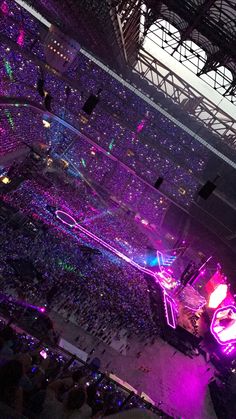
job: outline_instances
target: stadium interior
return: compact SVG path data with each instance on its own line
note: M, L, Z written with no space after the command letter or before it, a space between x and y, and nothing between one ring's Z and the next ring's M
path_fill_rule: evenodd
M231 0L0 0L0 369L0 418L82 419L106 417L143 418L147 417L197 419L219 418L232 419L236 417L236 291L235 272L236 234L236 123L235 119L236 65L236 2Z

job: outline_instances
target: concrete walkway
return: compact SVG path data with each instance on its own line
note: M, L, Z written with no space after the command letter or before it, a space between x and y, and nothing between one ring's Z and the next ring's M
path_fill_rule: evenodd
M141 393L143 391L154 400L156 404L161 403L161 407L167 413L175 417L180 417L186 419L214 419L216 418L210 398L208 390L208 383L213 373L213 368L207 364L201 355L192 359L177 351L168 344L160 339L156 341L154 345L145 346L143 342L128 339L128 343L131 348L127 350L125 355L116 350L102 341L86 332L78 326L72 323L65 321L62 316L52 311L49 316L53 319L56 329L61 331L63 338L88 353L94 349L94 351L90 356L91 359L96 356L101 359L101 369L105 372L112 372L131 385ZM119 350L119 343L117 342L115 347ZM79 337L78 341L74 340ZM140 351L141 355L137 356Z

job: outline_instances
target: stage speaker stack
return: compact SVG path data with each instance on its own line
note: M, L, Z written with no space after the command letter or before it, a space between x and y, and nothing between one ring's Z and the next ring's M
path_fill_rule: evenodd
M44 80L42 79L38 79L37 82L37 90L40 96L43 98L45 97L44 82Z
M155 183L155 185L154 185L156 189L159 189L162 184L164 179L162 178L164 177L158 177L158 178Z
M209 181L207 181L203 187L199 190L198 195L205 200L207 200L213 192L215 190L216 186L213 182Z
M94 95L90 95L89 97L84 104L82 109L86 114L91 115L94 109L99 101L99 97L98 97Z
M51 112L51 108L52 96L51 97L50 93L47 93L45 97L44 104L47 111Z
M96 95L92 94L90 95L84 104L82 109L87 115L91 115L93 111L98 103L100 99L100 94L102 90L100 87Z

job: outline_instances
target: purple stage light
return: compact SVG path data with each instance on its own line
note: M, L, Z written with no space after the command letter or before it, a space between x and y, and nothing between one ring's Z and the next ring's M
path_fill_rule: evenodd
M140 122L137 127L137 133L140 133L143 129L145 125L145 120L144 120L140 121Z
M69 214L61 210L57 210L55 213L56 217L63 223L67 225L72 228L77 226L77 223L75 219Z
M166 292L164 292L164 299L165 313L168 325L173 328L175 329L176 327L176 323L175 308L175 304L174 302Z
M4 15L7 15L9 11L9 8L6 1L3 1L1 5L1 10Z
M45 307L39 307L39 311L42 313L45 313L46 310Z
M235 346L230 343L230 344L227 345L223 347L222 351L225 355L229 356L231 353L232 352L235 350Z
M17 38L17 44L22 47L23 47L24 43L25 31L22 29L20 29L19 34Z
M156 280L160 285L163 289L171 290L175 288L178 285L176 279L173 277L172 272L170 269L165 269L162 265L159 272L155 272L154 276Z
M227 306L217 309L213 316L210 328L213 335L217 341L221 345L225 345L236 342L236 306Z

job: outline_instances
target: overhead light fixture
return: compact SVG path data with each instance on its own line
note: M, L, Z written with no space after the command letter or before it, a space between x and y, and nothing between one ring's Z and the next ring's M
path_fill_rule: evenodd
M9 184L11 181L9 177L5 176L4 175L1 179L1 182L5 184Z
M44 127L46 128L50 128L51 124L48 120L43 119L42 122Z

